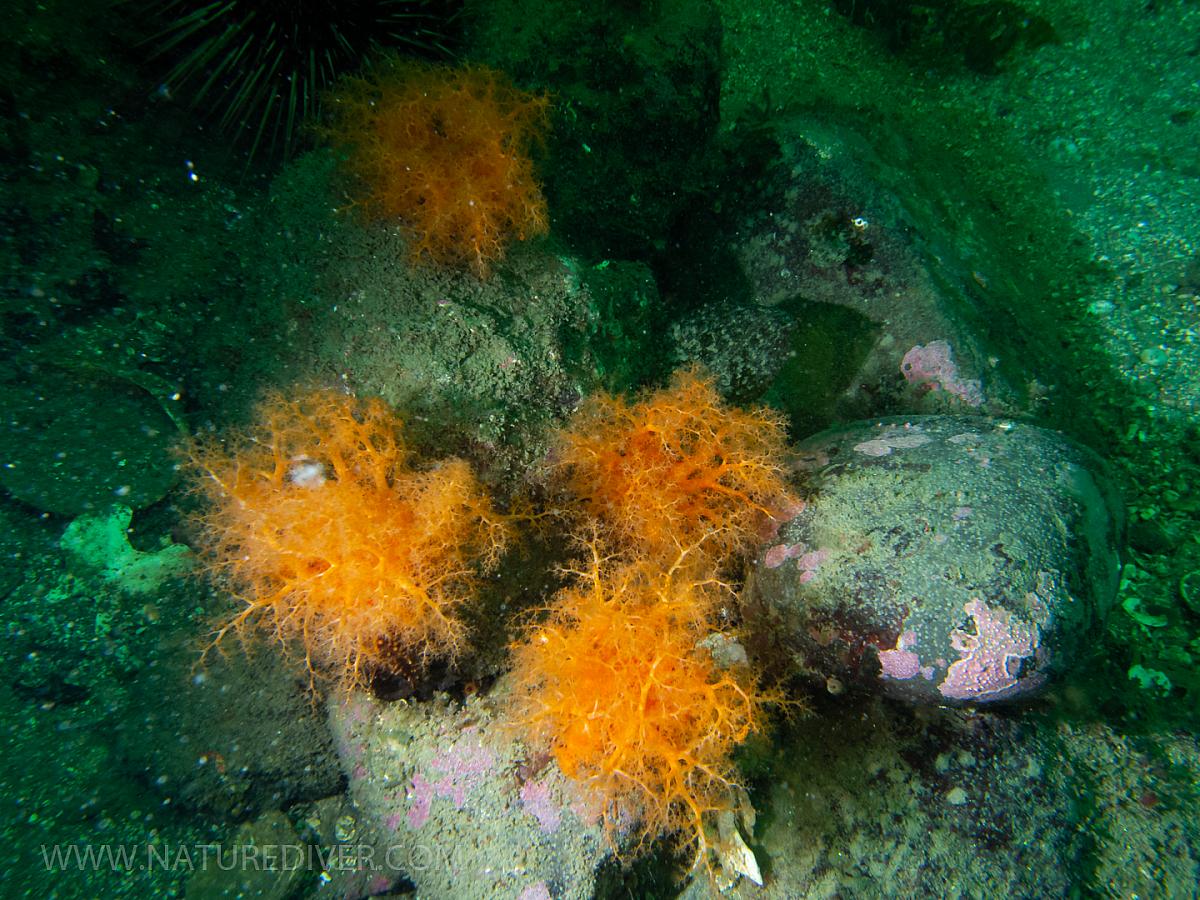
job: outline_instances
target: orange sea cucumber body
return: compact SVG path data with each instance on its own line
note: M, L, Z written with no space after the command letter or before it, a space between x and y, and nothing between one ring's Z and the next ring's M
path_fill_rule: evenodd
M410 660L453 655L461 648L464 630L457 611L473 594L476 566L494 563L507 537L507 527L464 462L451 459L423 472L410 468L397 416L380 400L357 400L327 390L292 399L274 395L262 405L258 429L192 448L191 464L209 504L198 520L202 547L215 569L224 574L246 606L221 632L253 622L303 646L311 668L330 670L349 684L362 684L373 667L387 667L399 654Z
M607 829L629 829L643 841L672 833L704 850L714 814L738 807L741 786L730 756L735 747L763 725L768 694L759 689L744 666L721 669L701 641L720 631L715 614L724 586L696 576L683 557L665 569L653 562L617 563L602 561L594 544L590 561L556 599L548 619L532 629L526 640L514 648L518 703L513 716L525 725L534 744L546 744L566 775L583 783L598 802Z
M501 73L478 65L456 69L392 60L382 63L364 77L346 80L330 99L331 122L323 131L332 144L346 153L346 167L355 181L355 201L372 219L401 221L407 231L413 259L443 265L464 265L485 277L512 240L523 240L548 231L547 204L534 174L530 148L546 130L548 98L516 89Z
M612 532L617 543L641 555L671 556L683 548L702 544L698 555L721 563L750 548L759 537L761 528L782 510L799 505L785 479L786 435L782 420L765 408L742 410L723 404L711 380L693 369L677 373L669 387L647 394L631 404L620 397L601 393L587 398L557 439L555 458L560 481L578 509Z

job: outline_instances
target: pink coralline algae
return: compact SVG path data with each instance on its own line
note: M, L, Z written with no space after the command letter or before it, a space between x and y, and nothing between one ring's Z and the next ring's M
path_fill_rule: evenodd
M932 389L940 389L958 397L969 406L979 407L984 399L981 383L976 379L961 380L950 344L944 340L934 340L925 345L917 345L911 348L902 359L900 369L907 381L919 385L927 385Z
M377 875L372 877L367 886L367 892L369 896L373 896L384 893L392 888L394 883L392 878L385 875Z
M428 818L434 794L433 786L418 774L413 776L409 793L410 805L407 817L408 826L413 830L418 830L424 825Z
M764 553L763 560L764 565L770 569L777 568L787 561L800 555L806 550L807 546L803 543L791 544L782 543L771 547Z
M916 645L916 633L910 630L901 634L894 649L879 651L879 659L881 666L881 676L894 679L901 680L912 678L921 673L921 668L918 654L911 649Z
M551 900L551 895L548 887L544 881L539 881L534 884L526 886L519 895L518 900Z
M784 543L773 546L764 553L763 564L768 568L772 569L777 568L792 559L797 559L797 567L802 573L799 579L800 583L806 583L814 578L817 570L830 556L830 552L825 549L813 550L806 544L802 542L794 544L788 544Z
M545 783L532 781L528 781L520 788L520 796L523 808L537 820L542 833L550 834L556 831L561 821L561 815L559 807L552 797L549 787Z
M944 696L953 699L981 702L1003 699L1026 691L1042 681L1041 677L1018 679L1020 661L1033 655L1038 648L1040 636L1037 626L1020 620L1007 610L991 608L981 600L973 599L964 604L964 611L974 619L975 635L956 628L950 635L951 645L962 657L950 665L938 691Z
M442 776L431 782L419 773L413 776L408 794L410 804L407 816L408 826L414 830L423 826L429 816L434 797L450 799L457 809L462 809L471 791L483 781L487 773L495 765L495 755L481 744L469 729L458 741L431 761L430 768Z

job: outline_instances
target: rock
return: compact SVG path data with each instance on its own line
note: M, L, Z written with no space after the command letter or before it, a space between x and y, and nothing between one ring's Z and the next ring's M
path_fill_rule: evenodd
M970 416L930 416L852 423L823 432L800 445L801 467L809 472L812 494L805 509L778 529L753 566L748 612L761 634L771 634L802 672L824 681L833 676L917 704L979 704L1030 696L1067 667L1113 601L1118 583L1122 508L1098 458L1054 432L1017 422Z
M698 362L714 377L717 388L724 397L735 403L754 402L765 392L791 355L790 339L795 327L792 317L779 309L736 305L723 303L708 305L689 314L671 327L669 358L673 367L678 368Z
M1067 897L1080 878L1070 862L1079 858L1092 841L1078 825L1078 796L1087 791L1078 759L1052 730L1042 732L1017 716L953 709L908 710L879 698L817 698L815 715L781 728L784 734L761 763L770 774L756 795L761 811L752 846L768 875L762 888L746 880L720 893L704 878L694 878L679 900L788 900L821 897ZM1120 811L1133 819L1132 804L1127 794ZM1186 848L1186 841L1167 842L1170 848Z
M506 689L503 679L486 697L472 697L462 706L442 696L430 701L384 703L361 693L330 700L330 721L355 806L373 826L376 859L384 861L388 876L413 883L419 896L433 898L550 897L591 898L596 868L610 854L610 844L576 783L568 781L548 754L530 754L501 715Z
M606 330L598 325L613 308L601 309L577 263L527 246L513 248L504 264L505 277L481 281L472 274L399 264L406 251L402 236L393 227L349 231L322 281L330 310L320 320L324 335L315 360L318 381L348 384L355 392L377 395L403 413L411 443L470 458L486 478L517 478L545 453L546 435L594 384L603 358L612 360L611 344L627 337L619 326ZM591 352L592 345L610 347L600 356Z
M998 354L978 315L975 294L988 291L986 275L972 270L950 273L941 253L930 249L929 236L913 230L912 205L902 205L880 182L881 170L870 157L864 157L854 128L823 119L819 125L799 117L779 128L778 158L766 167L726 242L753 302L768 308L789 308L796 298L849 310L872 325L864 345L859 343L864 329L856 325L853 341L836 341L838 367L853 367L833 398L842 420L908 412L963 414L979 408L993 414L1024 408L1026 386L1033 376L1017 353ZM829 342L818 340L798 352L828 353Z
M194 875L188 880L185 892L186 900L201 900L205 898L234 897L250 900L286 900L297 895L309 872L304 864L307 858L304 847L285 815L272 810L252 822L242 824L230 846L202 845L195 857L189 856L187 860L194 868Z
M150 665L145 666L128 687L127 711L115 729L116 751L129 774L153 786L165 805L200 812L208 817L238 821L340 792L344 785L332 741L319 708L314 704L302 662L286 659L271 639L242 645L231 635L202 658L198 638L184 630L161 642Z

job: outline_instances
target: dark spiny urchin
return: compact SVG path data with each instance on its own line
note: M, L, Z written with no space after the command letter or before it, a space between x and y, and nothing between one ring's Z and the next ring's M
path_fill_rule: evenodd
M318 113L321 95L339 76L358 67L365 57L383 48L397 48L424 57L452 56L449 46L461 0L118 0L118 5L136 14L156 30L142 42L151 60L165 60L169 67L162 79L164 93L178 98L216 123L217 127L247 147L251 160L259 153L290 155L300 124Z

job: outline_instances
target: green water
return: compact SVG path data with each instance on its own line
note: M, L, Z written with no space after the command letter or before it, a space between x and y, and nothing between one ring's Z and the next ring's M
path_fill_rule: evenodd
M761 889L743 878L728 891L741 897L1026 896L1189 897L1200 891L1200 500L1200 236L1200 7L1188 0L936 0L918 5L875 0L562 3L549 0L324 3L11 0L0 13L0 251L3 255L0 522L4 751L0 759L0 894L11 897L404 895L453 896L705 896L717 886L663 835L598 867L561 864L562 876L483 889L465 861L446 894L415 861L375 878L330 849L382 845L413 813L385 823L338 725L339 687L319 658L309 672L302 648L254 631L211 640L244 603L197 536L205 506L178 448L251 428L266 392L319 388L382 398L403 417L415 467L461 456L503 509L532 519L464 617L471 640L457 659L374 673L377 703L413 703L413 713L485 701L509 667L509 645L568 578L555 569L576 552L553 517L553 436L585 396L660 388L678 368L703 365L732 405L769 404L796 442L840 421L946 411L1022 419L1060 430L1106 459L1127 508L1124 576L1103 625L1076 637L1073 665L1028 703L985 709L908 708L831 674L790 670L747 633L751 661L807 706L744 743L733 762L758 818L736 825L762 873ZM548 214L546 233L508 234L488 273L412 258L414 216L363 217L361 185L322 129L340 84L388 51L449 67L484 65L549 106L545 132L527 147ZM947 339L964 380L978 380L981 395L909 382L899 365L910 346ZM550 833L524 850L553 869L562 850ZM533 755L503 777L521 787L548 762ZM430 853L475 840L471 832L428 836ZM290 864L273 865L246 847L288 848ZM386 784L377 793L401 804L412 785ZM721 577L740 590L745 570L733 565ZM729 628L751 623L733 603Z

